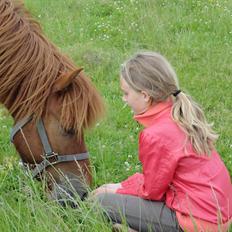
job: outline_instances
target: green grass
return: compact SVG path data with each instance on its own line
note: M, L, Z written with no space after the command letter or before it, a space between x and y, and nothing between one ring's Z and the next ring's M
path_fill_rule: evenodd
M119 85L119 68L121 63L136 51L146 49L158 51L167 57L175 68L179 77L181 88L191 94L203 107L209 121L214 123L214 129L221 135L217 143L217 148L232 177L232 96L231 92L232 80L231 50L232 44L232 31L231 27L232 13L232 2L228 0L207 0L197 1L175 0L171 1L165 0L78 0L25 0L25 4L42 26L46 35L65 53L72 57L78 66L82 66L105 98L107 106L107 116L90 132L86 133L86 140L91 156L94 180L94 187L103 183L120 181L140 169L137 157L137 138L140 128L133 120L129 109L123 107ZM12 119L2 107L0 113L0 216L0 231L111 231L110 226L104 222L89 202L81 203L81 210L62 209L53 202L48 201L42 189L42 185L25 177L17 165L19 158L9 140L9 130L12 124Z

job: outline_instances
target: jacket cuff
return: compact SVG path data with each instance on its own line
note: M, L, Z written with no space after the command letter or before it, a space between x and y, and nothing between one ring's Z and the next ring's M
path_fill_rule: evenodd
M123 194L125 194L139 196L141 191L141 187L143 186L144 180L143 174L139 173L135 173L135 174L124 181L121 182L121 185L122 187L118 189L116 193Z

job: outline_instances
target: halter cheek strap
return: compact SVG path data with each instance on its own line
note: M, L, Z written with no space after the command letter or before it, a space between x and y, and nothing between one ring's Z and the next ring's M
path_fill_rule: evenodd
M89 152L64 155L58 155L60 154L54 152L51 147L49 143L47 135L42 119L40 118L37 125L36 125L41 142L43 146L44 154L42 155L43 159L43 161L39 163L31 164L25 163L22 161L20 162L30 170L32 165L33 167L31 171L31 174L33 178L35 177L47 168L47 167L52 166L58 163L74 161L80 161L85 160L89 158ZM10 139L13 144L14 137L24 126L32 120L33 116L28 117L24 118L20 121L12 128L10 138Z

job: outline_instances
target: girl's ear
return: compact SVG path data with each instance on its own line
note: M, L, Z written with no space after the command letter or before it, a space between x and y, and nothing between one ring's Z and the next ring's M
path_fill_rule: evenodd
M78 76L83 69L84 68L79 68L79 69L72 71L68 73L62 74L55 82L52 88L52 93L55 93L63 90L69 86L72 82L74 78Z
M145 91L141 91L142 94L144 98L145 102L150 102L151 100L151 96Z

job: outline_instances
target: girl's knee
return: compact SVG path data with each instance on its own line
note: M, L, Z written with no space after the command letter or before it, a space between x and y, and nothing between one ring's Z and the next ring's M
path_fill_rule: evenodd
M116 195L118 194L108 193L100 193L98 194L97 194L94 196L97 201L104 207L105 205L106 207L109 206L113 205L118 201L116 200L117 196Z

